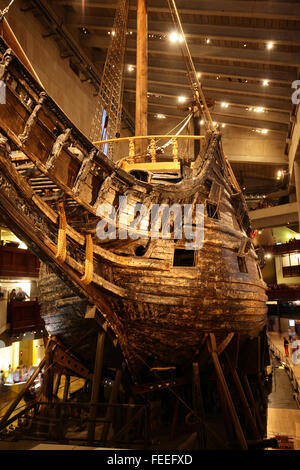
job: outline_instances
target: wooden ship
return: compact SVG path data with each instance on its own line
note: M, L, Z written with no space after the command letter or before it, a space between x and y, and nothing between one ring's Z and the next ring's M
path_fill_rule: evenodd
M95 442L96 410L103 376L111 374L113 385L108 403L112 406L120 401L120 383L124 392L122 405L149 407L157 399L168 404L173 437L180 422L201 437L198 446L204 448L205 437L209 434L206 416L217 402L224 421L226 439L219 439L219 444L230 441L247 450L250 440L260 441L266 436L263 418L266 408L264 373L269 358L266 334L266 288L251 238L251 228L245 200L222 148L220 131L214 126L185 41L183 45L193 95L192 112L206 121L205 135L146 136L146 54L142 52L146 46L145 1L138 1L138 36L140 56L137 63L137 136L125 138L116 137L120 121L121 85L115 83L113 90L105 90L106 76L112 69L113 47L118 49L119 73L124 65L124 50L117 45L125 39L128 1L121 0L116 15L115 32L103 74L91 140L81 133L45 91L21 53L14 52L4 39L0 40L0 79L6 84L6 105L0 105L0 198L1 216L9 227L42 261L39 298L46 327L49 334L45 358L27 385L28 390L39 371L45 370L40 412L45 417L46 403L60 403L56 396L61 377L65 376L64 404L72 402L68 393L70 376L82 377L87 383L89 408L88 443ZM132 227L135 205L191 205L193 228L197 204L204 207L204 234L203 247L186 250L187 239L174 236L175 221L171 219L171 237L151 238L149 226L142 226L143 238L127 237L103 240L97 237L98 206L109 203L119 216L113 228L118 235L125 227L131 235L138 230ZM201 142L193 162L183 161L179 141ZM160 137L171 141L172 162L159 161L157 141ZM23 391L1 419L0 430L12 422L11 414L24 395ZM128 145L121 162L116 163L104 153L113 154L122 141ZM51 194L36 192L36 181L49 180L56 190ZM97 123L103 115L103 109L115 117L100 135ZM183 29L173 0L170 5L176 29ZM108 430L106 421L102 437L107 442ZM143 435L147 446L151 440L146 430ZM112 427L112 407L106 411ZM120 197L126 197L126 204L120 209ZM106 99L110 92L111 102Z

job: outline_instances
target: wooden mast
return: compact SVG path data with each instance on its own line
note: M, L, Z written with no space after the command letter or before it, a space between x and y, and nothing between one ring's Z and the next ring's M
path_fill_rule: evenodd
M136 68L136 100L135 131L135 136L144 136L148 134L147 122L148 104L147 99L148 77L148 23L147 4L147 0L137 0L137 45ZM147 141L144 140L137 143L136 153L140 159L140 155L145 155L147 148Z

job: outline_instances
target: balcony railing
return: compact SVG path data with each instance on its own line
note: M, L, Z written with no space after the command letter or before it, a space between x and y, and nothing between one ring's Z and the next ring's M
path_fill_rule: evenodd
M38 258L28 250L21 249L11 246L6 245L4 246L0 246L0 276L14 278L26 277L27 278L38 278L39 273L39 269L40 263Z
M7 314L7 321L11 326L11 334L16 335L27 332L45 328L44 320L40 317L40 306L37 300L23 301L15 301L15 300L8 303Z

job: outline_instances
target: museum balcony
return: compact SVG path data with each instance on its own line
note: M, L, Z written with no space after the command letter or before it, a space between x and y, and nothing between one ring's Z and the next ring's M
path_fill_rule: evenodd
M0 278L37 278L38 276L40 263L38 258L28 250L16 247L13 243L7 243L4 245L0 245Z
M10 325L10 332L11 336L15 337L28 332L32 332L36 333L37 330L43 330L45 326L43 320L40 315L40 306L37 299L31 299L27 301L12 301L8 303L7 310L7 321Z

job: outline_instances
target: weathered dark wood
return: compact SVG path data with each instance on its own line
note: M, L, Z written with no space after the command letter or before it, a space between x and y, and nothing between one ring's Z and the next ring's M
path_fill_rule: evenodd
M217 376L219 382L227 404L232 420L235 431L241 447L244 451L248 449L247 443L242 429L234 406L227 384L218 358L217 349L215 338L214 334L210 334L210 345L209 345L212 358Z
M225 356L229 367L231 371L232 375L234 381L240 398L244 409L245 414L251 428L253 435L254 438L258 440L261 438L260 434L258 431L255 420L251 412L251 410L246 396L244 391L238 374L236 368L232 366L232 362L231 359L226 351L225 352Z
M97 408L95 405L98 401L101 379L102 375L103 359L103 355L105 338L105 334L106 333L102 332L98 334L98 339L95 360L95 364L93 377L90 407L88 434L88 439L92 441L94 439L95 427L95 420L97 412Z

